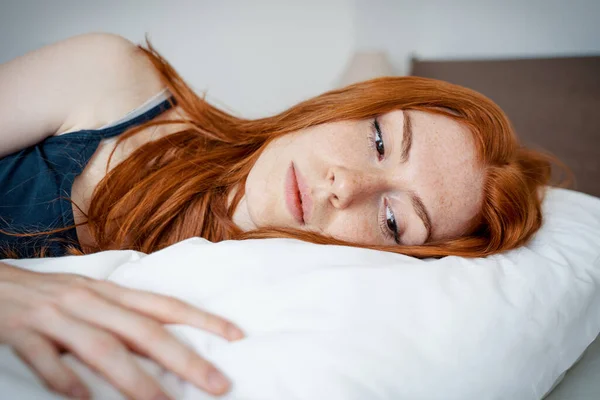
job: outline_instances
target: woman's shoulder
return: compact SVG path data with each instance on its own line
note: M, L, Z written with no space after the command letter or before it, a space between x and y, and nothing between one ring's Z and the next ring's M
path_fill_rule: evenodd
M80 93L78 112L69 115L57 132L57 134L84 129L94 129L105 125L117 120L138 107L165 88L158 72L149 59L138 46L125 38L114 34L104 33L92 33L71 38L57 44L58 47L66 47L56 52L64 52L74 59L73 67L79 70L73 70L73 85L79 85L86 80L85 91Z
M2 129L2 140L0 144L0 157L30 146L42 141L49 136L68 131L97 128L118 119L150 98L163 88L160 74L142 50L123 37L104 33L93 33L74 37L40 48L0 65L0 125Z

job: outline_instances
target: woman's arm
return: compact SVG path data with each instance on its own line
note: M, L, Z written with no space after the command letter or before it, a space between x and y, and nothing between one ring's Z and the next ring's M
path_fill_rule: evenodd
M32 145L54 134L71 130L96 128L119 118L148 99L163 87L157 72L136 46L124 38L110 34L89 34L71 38L26 54L0 66L0 158L6 155Z
M61 359L60 351L65 348L106 378L109 382L130 399L153 399L164 393L160 387L137 363L129 349L133 349L201 388L215 394L221 394L227 390L226 382L212 365L175 339L162 325L168 323L191 325L214 333L231 340L240 339L243 335L239 328L216 316L196 309L176 299L146 292L129 289L107 282L70 274L39 273L23 270L0 262L0 344L7 344L45 381L49 388L69 396L80 398L87 397L87 391L77 376Z

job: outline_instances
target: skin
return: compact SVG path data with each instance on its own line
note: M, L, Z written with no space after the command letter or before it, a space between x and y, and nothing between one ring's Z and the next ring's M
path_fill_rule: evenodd
M173 298L125 288L111 283L70 274L47 274L31 272L0 263L0 343L8 345L32 368L49 388L73 398L89 398L90 393L80 379L59 356L64 349L75 355L130 399L170 399L159 384L138 365L130 350L146 356L186 380L212 393L223 394L228 388L229 384L212 365L180 342L164 328L162 324L186 324L211 332L230 340L243 338L243 333L235 326L210 313L204 312Z
M453 238L465 233L481 206L483 187L483 167L479 165L473 135L466 127L446 116L414 110L408 111L397 110L378 117L382 136L377 136L371 121L346 121L319 125L286 135L270 143L257 160L247 179L244 197L234 213L234 221L244 230L270 226L288 227L316 232L351 242L392 246L396 242L393 235L387 234L389 218L384 201L388 204L397 224L399 244L418 245L431 241ZM284 185L287 171L292 162L306 183L312 202L311 217L303 224L295 220L285 204ZM412 128L412 144L407 160L400 160L406 114ZM432 223L430 236L411 199L411 193L418 194ZM373 145L374 140L383 141L383 157Z
M466 128L445 117L412 111L414 138L409 160L400 163L404 118L400 110L379 117L386 156L380 157L372 143L371 121L350 121L321 125L287 135L272 142L259 157L247 180L244 197L234 215L234 221L245 230L266 226L291 227L313 231L358 243L394 244L394 240L385 234L384 199L391 205L401 233L399 239L406 244L420 244L426 240L427 233L410 200L410 192L419 193L432 221L432 240L460 235L481 205L482 169L477 165L472 137ZM232 340L241 338L244 334L228 321L163 296L131 290L103 282L70 275L32 273L0 263L0 322L0 344L11 345L48 387L66 395L85 398L88 393L80 379L64 365L59 352L66 350L75 354L128 397L137 399L156 398L163 393L158 385L132 362L131 350L139 352L212 394L221 394L229 388L226 381L213 386L216 369L190 349L177 342L161 325L165 323L181 323L208 330ZM35 144L52 135L83 129L97 128L120 118L160 91L163 85L155 69L126 39L106 34L91 34L75 37L40 49L0 66L0 127L0 157ZM292 161L306 182L313 206L311 219L302 225L292 217L284 202L284 178ZM73 186L71 199L86 211L90 194L106 173L107 157L115 144L103 142ZM143 132L127 140L115 154L111 168L145 142L171 133L160 129ZM79 241L86 242L86 234L78 230Z
M161 325L168 324L185 324L209 331L231 340L242 339L243 333L230 322L169 297L132 290L106 282L64 274L28 272L0 262L0 344L10 345L47 387L69 397L86 398L90 395L83 382L65 363L61 356L64 351L74 354L127 397L133 399L150 399L169 398L157 382L136 364L132 353L139 353L200 388L214 395L224 394L229 388L229 381L192 349L182 344ZM52 135L83 129L94 129L116 120L142 104L164 87L156 70L136 49L135 45L123 38L108 34L89 34L71 38L26 54L0 66L0 157L33 145ZM72 187L72 201L82 205L85 213L92 190L107 172L107 156L114 147L115 141L104 141ZM115 154L111 168L144 143L171 131L150 129L127 141ZM87 235L78 230L79 240L85 242ZM79 211L73 212L77 221Z

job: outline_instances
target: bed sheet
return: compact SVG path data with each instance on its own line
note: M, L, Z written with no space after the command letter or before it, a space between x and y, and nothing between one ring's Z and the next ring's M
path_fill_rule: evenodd
M580 361L576 364L568 371L563 380L546 398L546 400L596 400L600 399L600 337L599 335L586 351Z

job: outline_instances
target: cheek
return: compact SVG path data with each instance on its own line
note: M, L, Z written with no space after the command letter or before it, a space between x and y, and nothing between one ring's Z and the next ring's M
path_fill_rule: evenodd
M317 157L321 160L334 165L341 165L359 167L369 160L374 159L375 155L369 146L368 129L352 124L346 124L340 123L314 130L302 137L300 141L302 145L295 149L295 154L303 154L304 157Z
M357 243L376 244L380 242L377 232L377 222L376 217L371 218L367 217L366 213L358 211L339 211L326 229L324 233L337 239Z

